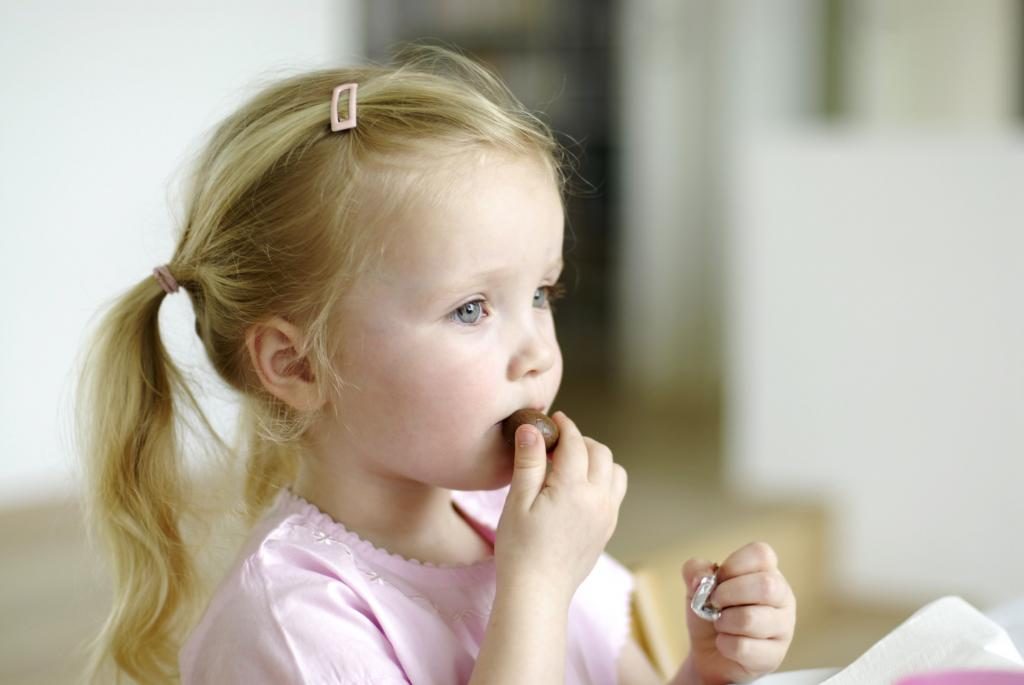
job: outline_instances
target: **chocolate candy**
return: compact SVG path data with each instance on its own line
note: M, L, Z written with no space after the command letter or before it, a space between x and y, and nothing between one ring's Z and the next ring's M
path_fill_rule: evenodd
M502 433L505 440L508 444L515 446L515 434L518 427L524 424L532 424L539 430L544 439L546 451L550 451L556 446L559 439L559 431L557 425L547 416L542 412L532 409L519 409L502 422Z

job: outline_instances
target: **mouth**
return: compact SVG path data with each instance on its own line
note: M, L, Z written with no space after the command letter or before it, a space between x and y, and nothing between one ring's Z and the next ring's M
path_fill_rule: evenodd
M516 408L502 419L497 422L497 424L501 424L514 413L521 410L526 409L534 410L542 413L547 414L546 408L545 404L536 403L534 404L524 405Z

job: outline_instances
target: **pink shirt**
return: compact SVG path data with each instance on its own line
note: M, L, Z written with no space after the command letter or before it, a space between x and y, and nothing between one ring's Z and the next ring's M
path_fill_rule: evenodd
M493 558L469 565L441 566L405 559L373 546L289 490L282 490L266 516L255 526L238 559L219 586L198 625L192 631L179 656L182 683L248 684L319 683L345 684L388 683L439 684L468 682L484 635L495 592L495 563ZM617 658L629 631L631 573L605 553L574 595L569 612L565 683L615 684ZM492 543L508 487L496 491L453 492L453 501L467 519Z

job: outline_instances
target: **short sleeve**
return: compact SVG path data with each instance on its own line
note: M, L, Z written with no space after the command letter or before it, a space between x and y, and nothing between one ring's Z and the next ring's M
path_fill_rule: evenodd
M250 558L243 564L236 587L223 595L220 604L191 637L181 656L182 685L265 685L291 683L346 685L377 683L386 685L409 684L394 651L363 602L344 581L306 568L289 566L266 569L257 558Z

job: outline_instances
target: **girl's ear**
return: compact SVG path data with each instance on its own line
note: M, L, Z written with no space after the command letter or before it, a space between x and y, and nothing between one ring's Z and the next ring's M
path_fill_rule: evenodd
M278 317L274 317L267 321L251 326L246 333L246 344L251 362L264 388L276 397L297 410L310 411L320 408L324 403L307 359L298 357L302 334L296 326Z

